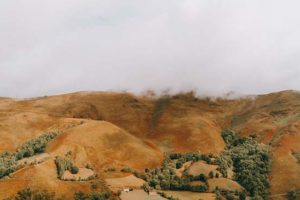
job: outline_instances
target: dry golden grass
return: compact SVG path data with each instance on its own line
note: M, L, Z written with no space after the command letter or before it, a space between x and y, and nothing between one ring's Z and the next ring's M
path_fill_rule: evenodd
M118 178L112 178L106 179L106 181L108 185L108 187L112 188L113 190L118 189L133 188L138 189L142 187L145 182L145 181L136 177L132 175L129 175L129 176Z
M87 164L91 164L98 172L103 167L107 165L124 166L129 166L136 169L142 169L145 167L154 167L160 164L162 160L162 154L141 140L135 137L127 132L108 122L100 121L90 120L83 124L70 129L66 131L49 144L48 151L54 156L58 155L63 156L68 152L72 152L72 158L77 166L83 167Z
M242 191L244 190L242 186L236 182L230 179L224 178L214 178L212 179L208 179L209 191L212 192L216 189L216 187L224 189L231 191Z
M218 171L217 171L218 165L212 165L208 164L204 161L196 161L198 162L194 162L188 169L188 174L195 176L200 175L198 174L203 174L207 177L209 177L209 173L212 172L213 172L214 176L217 172L220 175L222 174Z
M89 190L89 183L68 183L57 180L53 160L55 155L65 155L68 151L72 151L72 160L81 167L88 163L92 164L97 174L102 177L101 173L106 166L113 166L119 169L125 165L138 169L158 166L162 160L162 153L166 151L181 152L195 151L218 154L222 151L225 145L220 135L220 131L225 128L231 128L245 136L256 133L261 141L272 146L272 151L271 194L287 192L291 187L300 188L300 166L291 154L293 150L300 151L299 125L300 121L300 94L292 91L286 91L277 93L233 100L219 99L212 101L208 99L195 99L191 93L178 95L170 98L155 121L155 127L151 126L155 109L155 99L148 97L140 97L125 93L83 92L25 100L18 100L6 98L0 98L0 152L16 150L21 144L28 140L36 137L47 131L60 130L65 132L52 142L47 150L53 158L41 164L24 169L15 175L22 177L24 172L33 178L26 180L0 180L0 199L6 193L13 193L20 187L37 185L63 192L76 189ZM39 184L41 180L46 180L44 184Z
M184 171L189 168L192 163L192 161L187 161L189 162L184 163L181 168L177 169L176 170L176 174L178 177L182 177Z
M12 174L10 179L0 181L0 199L14 195L18 191L24 188L30 187L36 189L47 189L50 191L54 191L58 195L66 195L66 197L71 198L73 195L74 191L83 191L90 192L90 182L68 182L57 179L56 168L53 160L48 160L40 164L24 168Z
M82 181L94 179L92 178L95 176L95 172L94 174L93 170L85 168L79 168L78 172L77 174L73 174L69 171L68 170L64 172L64 173L61 178L62 180L69 181Z

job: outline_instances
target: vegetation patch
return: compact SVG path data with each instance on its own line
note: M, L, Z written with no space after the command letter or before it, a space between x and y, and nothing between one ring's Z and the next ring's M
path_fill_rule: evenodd
M293 157L297 160L298 164L300 164L300 153L296 151L293 150L292 153Z
M62 180L69 181L85 181L93 179L97 176L96 175L92 169L90 167L88 168L87 169L88 165L84 168L80 168L74 164L71 158L72 153L70 150L64 157L58 156L55 157L55 161L57 172L58 178Z
M207 164L203 161L198 161L196 162L195 162L189 167L187 171L189 175L194 175L194 176L199 174L203 174L208 177L212 177L212 178L217 174L219 174L219 171L217 171L218 167L218 165L215 165Z
M154 108L151 121L150 124L150 132L155 131L153 130L157 127L159 120L163 114L165 110L169 104L170 100L170 98L167 94L166 96L161 97L156 100L154 106Z
M31 157L28 158L24 158L18 161L17 160L18 167L23 168L23 167L37 164L41 163L45 161L50 158L50 154L46 153L40 153L42 154L35 155Z
M92 194L86 194L82 192L76 192L74 195L73 199L76 200L116 200L116 198L111 194L107 192L95 192Z
M50 192L46 190L41 191L37 190L34 190L30 188L26 188L17 192L17 194L13 197L9 197L4 200L64 200L68 199L63 196L59 197L56 196L54 192ZM116 200L117 198L112 194L108 192L94 192L91 194L86 194L82 192L75 192L73 196L73 200Z
M298 190L292 189L286 193L286 196L288 200L297 200L300 195L300 190L296 191Z
M0 154L0 178L2 178L17 170L18 164L17 166L17 161L15 153L12 153L7 152Z
M176 174L176 170L181 168L184 163L191 161L196 162L202 160L206 161L207 163L211 163L215 162L212 155L209 156L204 154L194 153L188 153L184 154L174 153L175 154L166 155L164 160L162 166L152 170L148 169L145 169L145 175L138 174L141 178L145 179L148 183L144 186L147 190L148 187L151 188L166 190L171 190L200 192L204 192L208 190L207 179L210 178L203 174L192 175L188 174L187 170L184 171L181 177ZM195 180L203 184L191 184L196 182ZM215 176L212 173L211 176Z
M68 154L64 157L58 156L55 158L55 162L57 170L57 172L58 176L61 180L66 170L70 171L73 174L77 174L79 172L79 168L71 161L69 154Z
M258 143L255 136L251 136L243 138L238 138L234 132L230 131L223 131L222 136L227 145L226 149L224 150L219 159L220 166L220 170L225 178L226 176L228 166L229 168L232 164L234 171L234 179L244 187L249 193L253 197L257 199L261 198L264 199L268 199L269 192L268 191L269 187L269 183L268 174L271 168L271 164L269 156L269 146L262 144Z
M59 133L57 132L50 132L42 135L35 139L30 140L22 145L21 147L17 149L17 151L13 153L9 152L5 152L0 154L0 179L6 176L15 171L21 167L18 163L17 161L22 160L20 159L26 158L43 153L44 153L47 145L49 141L55 138Z
M40 136L37 138L30 140L25 143L17 150L16 155L17 160L19 160L23 158L30 157L37 154L44 153L47 145L49 141L55 138L58 134L58 132L50 132Z

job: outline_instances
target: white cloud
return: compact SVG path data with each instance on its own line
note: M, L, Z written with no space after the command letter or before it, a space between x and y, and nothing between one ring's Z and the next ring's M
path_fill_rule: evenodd
M163 90L171 87L174 91L194 89L206 94L218 95L233 91L240 93L259 93L287 89L300 89L300 66L299 53L300 15L297 9L300 5L298 1L261 0L245 1L230 0L226 1L216 0L204 1L200 0L156 0L150 1L130 0L126 1L116 0L40 0L11 0L0 2L0 96L12 96L23 97L43 95L81 90L119 90L126 89L137 92L149 89Z

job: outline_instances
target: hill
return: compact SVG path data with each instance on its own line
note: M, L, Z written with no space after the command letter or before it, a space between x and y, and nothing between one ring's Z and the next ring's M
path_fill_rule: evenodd
M137 96L127 93L87 92L82 92L24 100L5 98L0 98L0 152L9 151L14 151L25 142L51 130L58 130L63 133L48 144L47 152L51 155L51 159L37 166L32 166L12 175L21 178L26 174L33 174L32 179L16 183L11 180L0 180L0 199L11 188L11 184L23 186L33 185L38 180L47 180L47 188L53 189L59 187L64 191L82 184L87 184L84 190L89 191L90 185L86 183L71 183L58 181L53 160L58 155L63 156L71 150L72 158L77 165L82 166L88 163L92 164L100 178L111 175L105 173L105 169L111 168L122 169L125 165L135 169L152 168L157 166L161 163L164 152L185 152L194 151L219 155L226 145L221 136L221 130L226 129L234 130L242 136L256 134L259 141L271 146L272 169L270 174L271 194L279 194L287 192L292 188L300 188L300 166L296 156L300 153L300 93L293 91L284 91L270 94L232 99L221 99L198 98L192 93L187 93L157 97L147 96ZM121 172L113 176L123 176ZM49 169L49 173L43 173Z

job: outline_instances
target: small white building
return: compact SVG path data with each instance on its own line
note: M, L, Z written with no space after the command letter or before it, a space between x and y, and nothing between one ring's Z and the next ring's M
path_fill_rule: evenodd
M129 191L130 193L130 189L128 188L124 188L123 191L128 193Z

